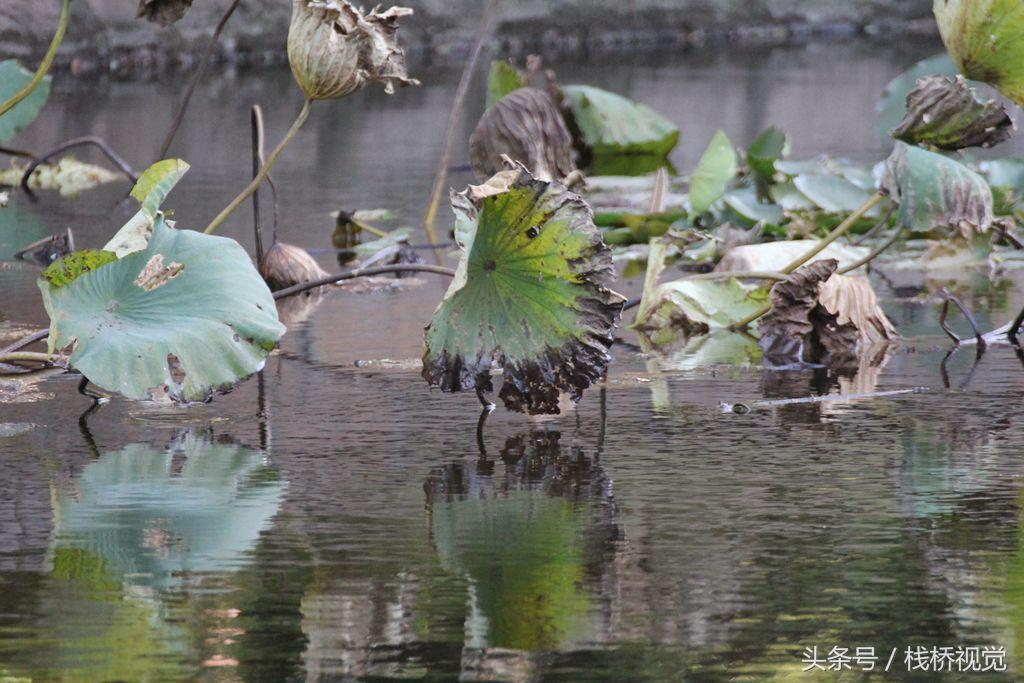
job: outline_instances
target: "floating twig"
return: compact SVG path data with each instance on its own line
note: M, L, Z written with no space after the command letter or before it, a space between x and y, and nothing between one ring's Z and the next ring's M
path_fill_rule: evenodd
M454 277L455 271L447 267L425 264L398 264L364 269L358 269L345 273L328 276L320 279L297 284L291 287L279 290L273 294L275 300L286 298L320 287L334 284L344 281L361 277L402 272L427 272Z
M720 402L720 409L724 412L731 412L739 414L744 414L755 408L771 407L798 404L820 403L838 401L858 400L924 393L930 390L926 387L917 387L910 389L851 394L816 396L797 398L753 401L749 404L741 403L732 404L724 402Z
M20 184L22 189L30 196L34 194L29 186L29 181L32 174L37 168L59 154L81 146L95 146L134 184L139 180L129 164L102 139L95 136L85 136L70 140L38 157L29 164L22 176Z

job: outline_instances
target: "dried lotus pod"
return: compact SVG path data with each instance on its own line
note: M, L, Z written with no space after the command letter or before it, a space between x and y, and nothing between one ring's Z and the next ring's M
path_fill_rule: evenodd
M193 0L140 0L138 9L137 16L164 27L168 26L183 18L192 5Z
M372 82L383 82L387 93L393 93L395 80L404 85L419 85L418 81L408 78L404 51L397 43L398 20L413 13L412 8L392 7L382 12L377 7L367 14L343 0L293 0L293 11L287 44L289 61L294 77L308 98L313 100L341 98Z
M505 96L485 112L470 138L470 160L477 177L481 182L506 169L505 155L522 164L539 180L548 181L564 178L576 169L572 154L572 137L558 108L547 93L535 88L521 88Z
M279 242L275 242L264 254L258 269L260 274L273 292L301 283L319 279L328 275L307 251L297 246Z

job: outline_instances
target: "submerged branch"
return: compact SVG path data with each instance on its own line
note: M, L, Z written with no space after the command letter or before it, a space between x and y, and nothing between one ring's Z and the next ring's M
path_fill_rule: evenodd
M983 353L987 345L983 335L980 330L973 315L958 298L953 295L944 287L939 291L944 299L939 321L941 327L954 342L959 346L962 340L948 325L946 321L948 313L949 305L951 302L956 305L970 325L974 334L978 345L979 353Z
M38 167L58 155L77 147L86 146L93 146L98 148L107 158L113 164L134 184L139 180L131 166L101 138L94 136L85 136L70 140L34 159L23 173L20 184L22 189L29 194L33 194L28 184L32 175Z
M225 220L246 200L252 195L267 176L280 155L296 135L309 116L312 100L306 99L298 115L285 136L273 151L267 161L246 188L229 203L211 222L203 231L207 234L211 234L216 231Z
M165 158L179 129L198 83L201 81L223 30L228 21L242 0L234 0L228 8L216 26L195 73L176 112L156 160L161 160Z
M61 12L59 18L57 30L43 59L31 80L8 100L0 104L0 117L5 114L31 94L43 80L51 67L59 47L66 33L70 12L70 0L62 0Z
M20 351L3 354L0 354L0 364L7 364L19 362L34 362L55 365L63 362L64 357L59 355L53 355L45 353L41 353Z
M278 300L308 291L315 288L361 277L404 272L428 272L453 277L456 272L452 269L440 266L425 264L396 264L396 265L359 269L340 274L332 275L320 279L297 284L273 293L274 299Z

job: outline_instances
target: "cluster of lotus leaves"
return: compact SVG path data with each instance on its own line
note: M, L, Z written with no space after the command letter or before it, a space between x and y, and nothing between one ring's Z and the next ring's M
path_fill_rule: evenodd
M243 248L235 240L172 227L157 207L188 167L183 162L173 160L157 163L141 177L133 193L143 206L102 250L72 253L43 272L39 285L50 321L49 352L71 348L69 364L96 385L136 399L170 400L179 403L207 400L216 391L226 391L261 368L285 330L278 317L273 297Z
M575 399L603 375L610 360L609 349L625 299L607 288L614 278L611 250L603 243L587 203L558 183L538 181L522 166L496 175L486 184L452 197L457 219L456 237L463 251L455 278L426 331L423 377L431 384L449 392L469 390L492 391L491 368L501 367L504 382L499 395L508 409L533 414L558 413L562 394Z

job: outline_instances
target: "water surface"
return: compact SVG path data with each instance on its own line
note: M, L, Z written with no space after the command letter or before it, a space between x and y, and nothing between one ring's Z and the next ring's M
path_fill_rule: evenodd
M879 277L883 305L909 340L876 365L843 375L824 369L777 371L701 362L748 353L700 346L669 357L644 357L625 336L605 387L589 391L575 412L542 422L496 411L479 432L477 399L428 392L414 364L443 283L427 279L375 292L334 292L303 321L299 316L261 376L207 405L175 410L117 399L93 413L71 376L44 381L18 401L0 387L0 674L47 680L331 680L354 679L723 680L802 677L804 648L872 647L903 676L905 647L1004 647L1008 681L1024 668L1024 550L1021 521L1024 435L1019 426L1024 364L1009 348L993 348L972 372L973 351L961 351L941 366L949 343L938 334L937 305L901 279L899 292ZM854 44L731 54L689 52L646 63L603 60L556 64L562 82L589 82L643 100L677 120L684 134L674 165L689 170L717 127L744 145L768 124L791 131L795 158L827 153L873 162L888 152L873 130L874 98L891 76L938 46ZM388 208L397 215L388 227L416 223L423 209L458 74L422 66L417 73L429 87L318 104L308 127L278 165L283 239L310 248L329 247L333 209ZM288 72L221 74L203 85L174 152L194 165L169 202L181 226L202 226L245 181L249 164L248 106L262 102L275 140L299 106ZM139 168L150 162L178 93L178 83L70 82L63 80L41 120L16 142L34 150L87 132L105 136ZM15 197L20 230L29 237L72 226L81 246L100 246L126 218L121 185L67 201L46 195L35 205ZM0 263L0 333L45 324L33 268ZM981 274L954 284L987 327L1002 323L1024 304L1021 275L999 276L991 286ZM741 415L721 412L718 404L918 388L929 391L868 400L772 405ZM241 210L225 230L251 246L249 212ZM459 133L456 159L464 159L469 122Z

